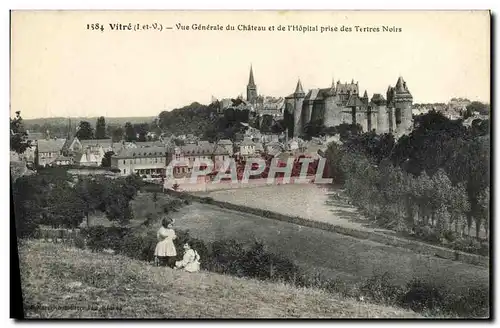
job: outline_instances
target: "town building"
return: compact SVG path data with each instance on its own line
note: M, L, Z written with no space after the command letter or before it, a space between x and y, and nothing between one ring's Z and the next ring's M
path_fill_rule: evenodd
M224 145L215 144L207 142L200 142L202 143L188 144L181 146L175 146L167 153L167 163L172 163L173 160L175 164L171 173L175 179L176 178L189 177L194 167L194 163L197 162L203 165L203 160L211 161L214 165L214 170L219 169L224 163L227 160L231 157L230 153Z
M58 159L61 154L64 145L67 139L41 139L36 141L36 165L43 167L49 166L55 164L56 159Z
M143 148L133 148L131 149L123 148L120 153L111 156L111 168L120 170L120 174L124 176L132 174L147 175L152 175L165 176L166 168L168 164L167 159L167 147L145 147Z

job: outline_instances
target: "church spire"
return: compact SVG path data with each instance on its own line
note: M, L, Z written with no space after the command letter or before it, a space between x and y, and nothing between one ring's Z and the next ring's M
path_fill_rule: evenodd
M255 83L253 73L253 68L251 64L250 70L249 81L248 85L251 86L255 86Z
M304 95L304 93L301 83L300 79L299 77L297 84L296 89L294 93L296 95Z
M247 86L247 101L251 103L255 103L257 98L257 87L255 83L253 73L253 69L252 64L250 68L249 82Z

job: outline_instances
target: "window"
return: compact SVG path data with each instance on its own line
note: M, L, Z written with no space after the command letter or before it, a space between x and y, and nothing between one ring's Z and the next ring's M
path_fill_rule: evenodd
M402 120L401 117L401 110L400 108L396 108L395 113L395 117L396 123L397 125L401 124Z
M126 164L126 160L123 160L123 164Z
M126 173L126 169L125 168L123 172L124 172L125 175Z

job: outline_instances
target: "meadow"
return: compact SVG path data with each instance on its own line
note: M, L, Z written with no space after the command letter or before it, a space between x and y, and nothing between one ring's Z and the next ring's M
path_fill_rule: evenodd
M125 256L91 252L58 244L44 243L37 241L24 241L19 245L20 264L25 316L32 319L41 318L416 318L421 317L415 312L344 297L313 288L297 288L286 284L235 277L208 272L190 273L164 268L153 267L149 263L131 259Z

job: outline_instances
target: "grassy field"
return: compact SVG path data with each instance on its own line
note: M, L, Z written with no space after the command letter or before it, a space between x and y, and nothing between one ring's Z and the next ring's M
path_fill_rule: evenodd
M148 213L152 213L157 219L163 212L163 205L167 204L173 198L170 196L162 193L158 193L156 203L153 199L153 193L147 192L140 192L130 203L133 213L133 218L128 226L134 227L143 223L146 219ZM106 226L110 226L113 224L106 218L105 213L97 212L89 216L90 225L92 226L101 225Z
M268 251L288 258L307 271L313 274L319 273L331 278L337 278L343 281L358 282L387 272L391 275L393 283L404 284L414 278L429 282L434 282L451 290L460 292L472 287L489 286L489 269L449 260L417 254L409 250L385 245L367 240L362 240L339 234L293 224L244 213L227 210L208 204L194 203L175 213L176 229L189 230L192 236L207 241L231 239L250 245L256 240L264 243Z
M417 318L418 314L406 310L371 304L367 302L344 298L313 289L298 289L286 285L232 277L206 272L190 273L163 268L156 268L146 263L130 259L122 256L98 253L72 248L59 244L46 244L35 241L27 241L20 246L20 264L25 314L27 318L352 318Z

